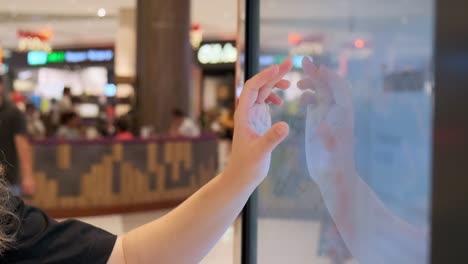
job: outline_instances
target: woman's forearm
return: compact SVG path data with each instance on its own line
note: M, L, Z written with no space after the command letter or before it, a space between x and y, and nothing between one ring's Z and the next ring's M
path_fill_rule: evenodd
M249 196L255 188L257 183L243 180L235 175L228 175L224 173L215 178L175 209L161 218L136 229L122 237L122 246L125 257L126 263L198 263L210 250L239 214Z
M238 215L252 192L267 175L271 159L271 153L287 136L289 132L289 126L283 122L277 123L270 127L271 120L267 103L281 104L282 100L272 91L273 87L287 89L291 84L281 78L292 69L292 60L288 57L283 63L269 67L246 82L243 88L235 116L236 129L234 135L232 153L228 166L223 173L212 180L174 210L163 217L119 237L107 263L113 264L122 263L164 263L173 264L198 263L209 251ZM254 129L259 127L264 128L261 133Z

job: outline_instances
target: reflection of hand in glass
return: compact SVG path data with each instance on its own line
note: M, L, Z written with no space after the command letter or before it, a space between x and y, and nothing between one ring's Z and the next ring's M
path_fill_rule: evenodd
M354 129L353 111L350 91L344 80L328 69L324 67L317 67L306 56L303 60L303 67L306 77L298 82L298 87L305 90L301 98L302 103L307 105L306 128L306 146L307 164L310 174L315 180L319 180L319 177L323 177L332 170L336 173L340 170L349 170L353 163Z
M408 264L425 263L427 250L426 232L408 224L391 212L380 200L373 191L357 174L354 163L354 126L352 101L350 89L345 80L324 66L318 67L305 57L302 63L306 77L298 82L298 87L304 90L301 100L307 107L305 144L307 164L310 175L318 185L326 205L342 237L351 253L362 264L393 263Z

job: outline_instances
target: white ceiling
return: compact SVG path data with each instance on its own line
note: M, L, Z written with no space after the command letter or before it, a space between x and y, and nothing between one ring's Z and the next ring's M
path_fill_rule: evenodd
M374 34L379 31L398 31L417 36L421 28L432 15L433 5L434 0L282 0L261 0L261 38L263 47L276 48L287 48L287 35L291 32L297 32L305 35L318 34L337 35L341 38L352 38L356 36L364 37L368 34ZM99 44L109 44L114 41L117 28L117 16L119 8L134 7L137 0L0 0L0 44L7 47L15 47L17 43L16 34L18 29L29 30L51 28L54 33L53 45L60 46ZM192 22L201 24L205 38L235 38L237 19L237 0L191 0L191 10ZM96 13L99 8L105 8L108 15L104 20L97 18ZM422 16L424 21L419 21Z
M52 29L54 33L53 45L61 46L100 44L108 44L114 41L118 23L117 16L120 8L136 7L136 0L42 0L38 1L30 0L0 0L0 44L5 47L16 47L17 43L16 33L18 29L25 30ZM234 38L236 33L237 13L237 0L191 0L191 9L192 22L201 24L206 38ZM106 18L100 19L96 16L98 8L105 8L107 13Z

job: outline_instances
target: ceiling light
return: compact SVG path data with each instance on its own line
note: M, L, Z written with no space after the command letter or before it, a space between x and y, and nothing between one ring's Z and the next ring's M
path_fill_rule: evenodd
M99 8L97 12L97 16L102 18L103 17L107 16L106 15L106 10L103 8Z

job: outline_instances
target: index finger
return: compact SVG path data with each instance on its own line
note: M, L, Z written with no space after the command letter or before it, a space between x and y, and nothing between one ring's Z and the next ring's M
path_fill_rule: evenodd
M260 88L259 94L256 101L259 103L262 103L268 97L272 90L274 86L276 86L281 79L291 70L293 65L291 57L286 57L286 58L282 63L278 65L278 73L274 76L276 77L269 81Z
M249 107L253 105L257 99L260 88L267 83L272 80L277 76L279 70L278 65L273 65L257 74L247 81L244 86L239 100L238 111L243 112L248 111Z

